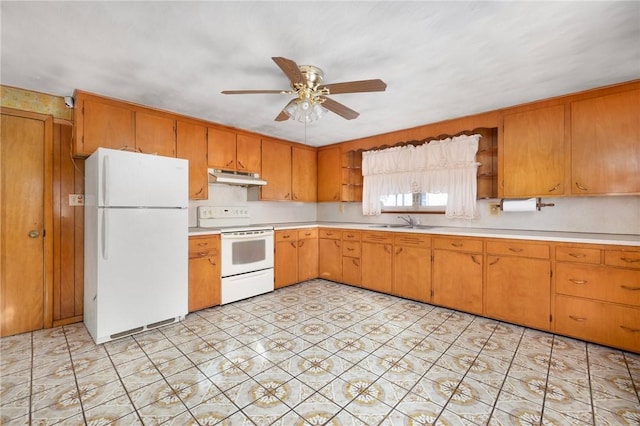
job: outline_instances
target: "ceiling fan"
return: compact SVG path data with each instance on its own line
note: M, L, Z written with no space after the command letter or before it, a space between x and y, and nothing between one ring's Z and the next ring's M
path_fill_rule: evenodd
M292 60L282 57L272 57L273 61L277 64L289 79L292 90L227 90L220 92L224 94L277 94L296 95L295 99L291 100L276 117L274 121L284 121L292 118L305 123L320 118L328 110L333 112L348 120L357 118L359 113L326 96L337 94L365 92L385 91L386 85L382 80L378 79L345 82L329 84L321 84L323 79L323 71L318 67L311 65L298 65Z

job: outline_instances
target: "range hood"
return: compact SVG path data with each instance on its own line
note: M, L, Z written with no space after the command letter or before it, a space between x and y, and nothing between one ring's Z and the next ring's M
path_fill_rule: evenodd
M232 172L215 169L208 169L208 179L209 183L219 183L231 185L246 186L260 186L268 184L265 180L260 179L259 174L253 173Z

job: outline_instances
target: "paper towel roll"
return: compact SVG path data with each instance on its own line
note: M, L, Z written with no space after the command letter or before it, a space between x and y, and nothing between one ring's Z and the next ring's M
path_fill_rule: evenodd
M501 207L504 212L531 212L537 210L537 198L532 198L528 199L503 199Z

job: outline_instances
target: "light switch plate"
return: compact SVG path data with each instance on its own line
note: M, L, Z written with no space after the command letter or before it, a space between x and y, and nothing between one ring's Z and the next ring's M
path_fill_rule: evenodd
M69 194L69 206L83 206L84 204L84 194Z

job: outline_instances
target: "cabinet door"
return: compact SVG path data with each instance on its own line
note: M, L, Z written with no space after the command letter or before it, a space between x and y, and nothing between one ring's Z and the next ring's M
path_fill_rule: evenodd
M317 169L316 150L299 148L294 146L292 149L292 201L304 201L315 202L317 197Z
M487 256L487 277L485 295L485 307L484 314L490 317L538 329L550 330L550 295L551 289L550 264L548 260L519 257L497 256Z
M176 157L176 139L175 120L158 115L148 114L136 111L135 120L136 149L144 153L172 157Z
M441 250L434 250L433 273L432 286L433 290L432 299L434 304L448 307L476 314L482 314L483 302L482 294L483 286L483 263L482 254L460 252Z
M292 175L291 162L291 147L289 144L263 139L262 142L262 177L268 183L260 188L261 200L291 200L291 179Z
M278 288L293 284L298 282L298 264L297 241L293 240L294 241L280 241L275 244L275 260L274 264L275 274L275 288Z
M361 286L361 262L360 258L344 256L342 258L342 267L343 277L342 281L347 284L358 286Z
M310 238L308 239L302 239L298 240L298 282L304 281L318 277L318 238Z
M118 149L124 148L135 149L134 118L134 114L133 110L123 107L97 101L87 99L82 101L81 112L81 119L82 123L77 132L76 137L82 139L75 142L79 144L80 150L76 154L90 155L99 147Z
M261 141L259 137L256 137L242 134L238 134L236 138L236 167L238 171L257 173L261 173Z
M340 201L341 187L341 151L339 147L335 147L318 151L317 159L318 167L317 173L318 175L317 201L321 202L328 201Z
M571 103L572 163L572 194L620 194L640 192L640 137L640 90L625 92Z
M188 307L189 312L191 312L220 304L220 270L217 256L208 256L191 258L190 257L188 265L188 280L189 284Z
M207 156L207 131L206 127L190 123L177 121L177 137L176 141L177 153L177 157L189 160L189 199L208 199L208 193Z
M392 244L385 244L366 242L362 242L361 247L361 281L362 287L372 290L389 294L392 293Z
M395 295L406 298L429 303L431 298L431 253L430 249L410 246L394 246L394 280L393 287Z
M207 128L208 152L208 164L210 168L213 168L227 170L236 170L236 133L211 127Z
M559 105L504 116L503 148L502 153L503 163L501 180L503 184L503 197L525 197L559 195L564 193L564 131L564 105Z
M341 282L342 280L342 252L341 241L338 239L319 238L319 260L318 262L319 272L318 276L321 278Z

